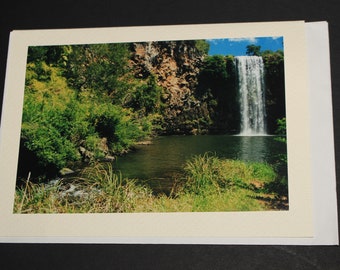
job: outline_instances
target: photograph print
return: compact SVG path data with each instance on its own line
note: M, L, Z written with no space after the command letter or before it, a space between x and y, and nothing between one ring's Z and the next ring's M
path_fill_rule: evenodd
M287 163L286 116L284 63L284 37L257 37L94 44L46 46L32 46L28 47L19 154L13 212L18 214L57 213L216 212L239 211L289 211Z

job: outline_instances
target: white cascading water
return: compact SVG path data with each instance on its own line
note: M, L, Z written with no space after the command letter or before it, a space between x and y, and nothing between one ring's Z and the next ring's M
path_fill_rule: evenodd
M236 69L238 76L239 99L240 107L240 135L247 136L266 135L266 122L265 99L264 74L264 66L262 57L256 56L239 56L235 58Z

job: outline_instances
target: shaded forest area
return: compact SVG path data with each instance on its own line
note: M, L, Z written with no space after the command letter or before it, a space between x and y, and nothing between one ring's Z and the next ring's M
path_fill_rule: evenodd
M113 160L115 156L127 153L137 143L157 135L187 134L224 133L236 134L239 130L239 116L237 82L233 56L208 55L209 45L205 40L179 41L143 43L76 45L29 47L28 53L18 172L19 177L25 178L30 171L33 179L41 179L54 175L61 169L77 162L102 159ZM267 128L270 133L275 133L278 128L277 121L285 117L284 66L283 52L262 51L256 46L248 48L247 55L262 55L265 66Z

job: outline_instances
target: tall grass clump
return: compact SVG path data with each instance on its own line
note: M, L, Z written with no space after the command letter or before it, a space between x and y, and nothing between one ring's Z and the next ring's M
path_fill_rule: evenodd
M221 186L229 184L229 179L223 178L223 169L220 161L217 157L207 153L203 155L195 156L191 160L187 161L185 168L184 168L187 174L187 181L185 185L185 190L198 194L205 192L208 188L212 187L217 189L218 191Z
M210 153L206 153L202 155L195 156L186 163L185 169L187 176L187 181L185 185L185 190L197 194L201 194L213 190L219 192L235 186L245 188L249 188L256 185L262 187L267 183L274 181L278 176L272 167L268 164L255 162L249 163L238 160L220 159L215 155Z
M148 200L152 195L151 190L145 186L136 184L136 180L125 178L123 176L120 172L116 172L110 163L99 163L94 166L86 169L83 174L88 186L98 191L98 194L93 202L96 207L95 208L101 212L133 212L140 200Z
M17 188L14 199L14 204L13 213L45 213L60 212L57 210L63 207L58 199L58 192L61 185L57 185L49 187L43 184L39 183L34 183L30 181L30 173L23 187Z
M17 189L15 194L14 213L108 213L131 212L136 212L140 211L138 207L142 204L147 206L152 195L151 190L145 186L137 184L135 180L125 178L113 169L111 164L99 163L85 169L79 176L64 181L62 178L56 185L38 183L33 183L27 180L25 185ZM72 186L74 190L70 192Z

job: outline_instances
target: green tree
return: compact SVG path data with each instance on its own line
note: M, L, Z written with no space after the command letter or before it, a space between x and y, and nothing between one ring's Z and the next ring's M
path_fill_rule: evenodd
M195 42L195 46L202 55L208 55L210 47L210 44L205 40L196 40Z
M37 64L43 62L44 62L49 65L54 65L54 66L58 65L65 64L64 62L66 59L69 52L70 46L30 46L28 49L27 62L29 63L33 63Z
M215 84L213 83L219 84L223 82L227 79L228 75L226 69L226 64L225 57L221 55L215 55L211 56L207 56L204 61L203 66L199 75L200 76L200 80L205 82L209 82L209 84Z
M104 44L82 45L73 46L67 64L66 75L71 86L81 91L85 91L96 92L96 94L109 95L114 96L119 91L119 87L124 83L120 81L120 78L128 72L128 62L129 52L127 44L123 43L117 43L115 44Z
M246 51L246 55L251 56L259 56L261 55L260 51L261 53L261 46L256 46L258 45L250 44L252 45L247 45L246 49L247 49Z

